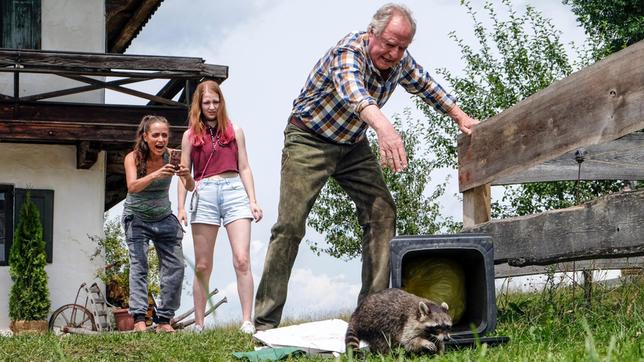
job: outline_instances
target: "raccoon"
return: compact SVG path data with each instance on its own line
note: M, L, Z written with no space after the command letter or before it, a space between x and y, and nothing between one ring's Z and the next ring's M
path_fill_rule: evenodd
M400 289L391 288L367 296L356 309L351 316L345 338L346 350L358 350L360 340L367 342L372 352L384 354L397 347L402 347L408 352L416 354L424 353L431 354L441 354L444 350L444 341L450 338L448 334L453 322L447 312L448 308L446 303L439 305L427 299L416 296Z

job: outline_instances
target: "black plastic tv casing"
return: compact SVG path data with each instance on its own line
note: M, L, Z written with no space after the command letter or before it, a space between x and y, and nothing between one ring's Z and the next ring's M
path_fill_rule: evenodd
M459 323L453 325L450 334L452 338L464 338L481 337L494 331L496 326L496 314L493 243L490 236L482 234L466 234L403 236L398 236L391 240L391 287L396 288L402 288L402 275L405 261L410 258L425 257L445 257L453 259L461 264L465 270L466 293L466 309Z

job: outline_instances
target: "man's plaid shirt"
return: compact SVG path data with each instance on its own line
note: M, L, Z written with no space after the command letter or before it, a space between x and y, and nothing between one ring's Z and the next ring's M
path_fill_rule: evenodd
M368 55L368 32L349 33L334 47L329 50L315 65L298 97L294 100L292 115L298 118L306 128L332 142L344 144L354 143L362 139L369 125L359 118L360 112L369 105L384 106L398 83L408 92L418 96L442 113L447 113L455 104L454 98L450 95L406 52L402 60L390 71L387 79L383 79Z

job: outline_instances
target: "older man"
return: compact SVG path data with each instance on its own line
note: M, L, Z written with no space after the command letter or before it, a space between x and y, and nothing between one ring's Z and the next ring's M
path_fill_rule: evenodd
M395 233L395 203L385 183L381 168L369 145L365 134L368 127L373 128L377 134L382 165L398 172L406 168L407 158L401 138L381 109L399 83L407 92L417 95L440 112L450 115L464 133L469 134L478 122L467 115L456 105L453 98L415 61L407 50L415 33L416 25L410 11L402 5L387 4L376 12L366 32L351 33L344 37L316 63L299 95L296 99L285 132L285 142L282 155L280 198L277 223L273 226L262 277L256 294L255 325L259 331L279 326L287 293L288 282L300 243L305 234L306 219L320 191L329 177L333 177L354 201L363 231L362 254L362 288L359 295L358 303L368 294L388 288L390 268L389 243Z

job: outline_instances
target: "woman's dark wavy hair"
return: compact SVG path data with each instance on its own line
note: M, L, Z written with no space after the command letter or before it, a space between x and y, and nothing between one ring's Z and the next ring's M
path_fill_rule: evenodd
M142 119L138 127L136 137L135 144L133 148L135 159L135 163L137 171L137 178L144 177L147 173L147 162L150 157L150 151L147 143L144 137L149 131L151 125L157 122L164 123L169 129L169 123L165 117L153 115L145 115Z

